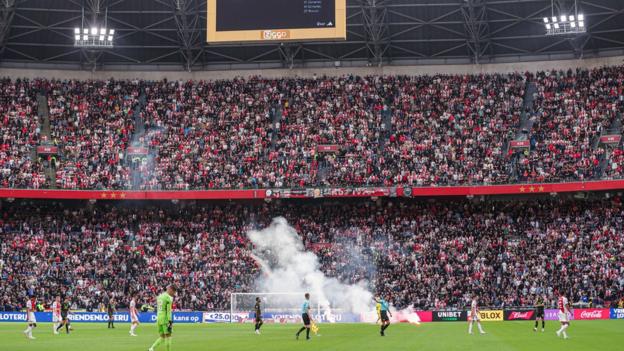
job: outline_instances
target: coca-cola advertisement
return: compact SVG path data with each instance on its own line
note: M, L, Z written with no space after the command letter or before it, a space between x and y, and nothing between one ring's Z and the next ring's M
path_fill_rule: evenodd
M533 309L519 309L515 310L505 310L504 315L504 320L510 321L515 320L534 320L536 319L535 312Z
M574 319L579 320L586 320L605 319L609 319L609 309L574 309Z

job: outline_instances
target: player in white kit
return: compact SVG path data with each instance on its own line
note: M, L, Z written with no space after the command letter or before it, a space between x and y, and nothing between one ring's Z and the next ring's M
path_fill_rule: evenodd
M138 311L136 307L136 294L133 294L132 297L129 308L130 317L131 319L130 336L137 336L135 333L135 329L139 324Z
M569 326L570 322L570 307L568 299L561 293L558 299L559 320L561 324L561 327L556 333L559 338L562 334L564 339L568 338L566 331Z
M62 319L61 314L61 303L60 296L56 296L55 300L52 305L53 326L53 330L54 334L58 335L59 333L57 330L58 326L60 323Z
M473 295L473 299L471 303L471 309L469 319L469 327L468 331L471 335L474 323L476 322L479 330L480 334L485 334L485 333L482 328L480 321L480 320L477 297L476 295Z
M36 299L33 295L26 303L27 315L27 321L28 325L27 329L23 332L29 340L30 339L35 339L32 334L32 330L36 327L36 319L35 315L36 307Z

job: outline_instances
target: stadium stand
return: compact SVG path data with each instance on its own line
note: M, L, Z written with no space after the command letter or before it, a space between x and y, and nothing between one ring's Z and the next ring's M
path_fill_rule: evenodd
M624 72L621 67L606 68L560 72L540 72L535 82L537 89L534 122L531 137L532 153L522 161L521 179L530 181L543 182L595 179L600 177L600 163L604 156L604 149L598 146L598 140L603 130L607 131L617 122L617 132L621 135L621 113L624 107L623 88Z
M48 100L52 139L55 145L60 146L59 162L56 166L56 187L63 189L127 189L132 187L130 176L130 167L122 161L134 129L133 110L138 103L138 85L127 82L105 81L51 81L48 85Z
M175 305L180 309L209 310L228 310L230 293L252 291L254 280L260 271L250 253L250 243L245 234L248 229L265 227L274 216L283 216L295 227L308 249L318 254L322 272L347 282L357 282L371 276L369 284L373 291L384 292L395 306L442 309L466 305L472 292L478 292L484 306L504 307L530 305L535 292L552 297L555 289L568 292L573 302L589 295L596 307L615 304L624 288L624 227L624 208L619 197L581 201L564 197L513 201L471 201L467 200L425 201L406 200L297 202L292 200L279 203L154 203L149 205L129 203L83 205L79 202L19 201L4 205L0 210L0 267L3 283L0 287L0 309L9 310L23 307L24 295L35 291L45 302L60 293L70 296L78 308L95 309L105 293L126 296L132 291L140 291L142 301L151 301L163 282L176 282L181 289Z
M184 190L483 185L564 182L622 178L624 159L620 138L611 146L600 142L603 135L621 135L624 106L624 66L586 70L504 74L406 76L356 76L297 78L241 78L214 81L70 80L0 80L2 139L0 147L0 183L2 188L105 190ZM566 197L525 201L409 200L236 203L153 203L149 205L57 202L2 202L0 224L0 309L11 310L23 307L24 296L36 291L46 300L59 293L70 296L78 308L95 309L107 293L124 296L135 290L149 301L159 289L155 282L172 281L182 287L176 307L191 310L223 310L228 308L230 293L250 291L259 272L245 231L268 225L271 218L282 215L298 230L307 248L317 253L324 273L353 284L368 277L370 289L388 294L393 306L439 309L465 306L471 292L478 292L484 305L500 307L528 305L534 293L554 294L554 288L568 291L574 299L591 296L594 304L607 306L620 299L624 283L623 210L619 195L608 199L579 201ZM53 154L38 152L40 146L54 146ZM516 141L528 141L525 147L512 147Z
M35 189L48 187L43 168L34 151L40 140L40 130L37 112L36 90L39 83L35 81L2 79L0 83L0 124L1 128L0 159L0 186L4 188L31 188Z
M443 75L431 76L357 76L270 79L256 77L214 81L40 81L48 96L51 143L59 147L58 152L41 164L31 150L38 145L41 126L36 117L38 87L28 82L3 80L2 99L10 104L4 115L3 152L10 155L10 161L3 161L2 180L5 187L23 188L171 190L354 186L429 186L581 181L620 177L618 149L608 152L600 142L600 136L608 132L621 135L621 114L624 109L624 66L588 70L540 72L536 74ZM515 149L509 145L519 137L530 140L527 148ZM44 166L53 167L53 176L45 177Z

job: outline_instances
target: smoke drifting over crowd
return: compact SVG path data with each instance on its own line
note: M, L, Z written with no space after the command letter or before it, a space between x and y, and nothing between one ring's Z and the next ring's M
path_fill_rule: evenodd
M294 293L296 295L284 296L278 307L285 308L298 308L304 297L295 293L307 292L312 293L312 301L318 301L324 320L333 322L333 312L347 312L359 314L364 322L374 322L377 317L372 293L367 288L369 282L363 281L354 285L345 284L334 278L326 276L320 269L319 258L312 252L306 251L304 244L294 228L289 225L285 218L279 217L274 219L269 227L261 230L252 230L247 233L250 240L254 245L253 256L261 267L263 273L256 283L257 292L270 293ZM392 322L406 322L417 325L421 322L418 316L411 307L398 311L391 308L393 315ZM364 260L356 250L346 250L355 264L373 264ZM369 271L374 271L374 267L370 267ZM346 242L344 247L349 247Z
M246 234L254 245L253 253L257 261L262 267L263 275L256 283L258 291L274 293L291 293L310 292L314 300L318 301L324 314L328 314L333 310L340 310L344 312L369 313L374 310L373 294L366 287L367 281L357 285L347 285L334 278L328 277L321 271L318 258L314 253L306 251L303 242L294 228L288 225L286 219L280 217L274 219L271 225L265 229L250 231ZM301 302L303 297L301 296L298 301Z

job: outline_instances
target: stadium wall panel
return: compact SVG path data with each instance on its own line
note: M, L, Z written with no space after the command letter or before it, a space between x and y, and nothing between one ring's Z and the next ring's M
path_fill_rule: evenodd
M0 198L59 199L94 200L227 200L236 199L245 200L270 198L275 199L297 198L301 199L318 198L355 198L378 197L419 197L442 196L518 195L540 195L555 193L619 190L624 188L624 180L608 180L604 181L578 182L543 184L523 184L480 186L423 187L381 187L359 188L321 188L275 189L231 190L181 191L100 191L0 189Z
M610 319L610 313L609 309L590 308L592 309L576 309L573 311L575 320L584 320L605 319Z
M174 71L165 67L144 67L128 66L117 70L105 68L94 72L86 70L69 69L51 69L49 64L38 67L25 65L14 67L8 67L5 63L0 69L0 76L15 78L54 78L88 80L128 79L159 80L165 79L172 80L209 80L232 79L237 77L260 76L269 78L290 77L339 76L352 74L361 76L372 75L429 75L441 73L448 74L466 74L528 72L551 70L563 70L579 68L592 68L606 66L621 65L624 56L620 54L614 56L589 58L581 60L576 59L562 60L541 60L537 57L532 61L518 62L515 57L509 62L476 65L472 64L455 64L451 61L440 64L436 61L426 66L426 62L415 65L406 64L400 65L388 65L381 67L333 67L335 62L331 62L332 67L323 67L284 69L261 69L250 65L249 69L232 70L228 65L223 66L223 70L198 71L190 72L180 70ZM212 69L219 69L218 65Z
M618 308L616 309L610 309L610 319L624 319L624 308Z
M506 310L504 312L504 321L526 320L535 320L536 318L534 309L526 308L525 309L519 308L520 309Z
M504 319L504 311L502 310L481 310L483 311L479 311L479 316L482 321L503 321Z
M442 322L463 321L467 321L468 317L467 311L454 310L450 311L432 311L432 322Z
M558 321L559 319L559 310L557 309L546 309L545 312L545 320ZM572 312L569 316L570 321L571 320L574 320L574 315Z

